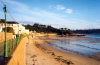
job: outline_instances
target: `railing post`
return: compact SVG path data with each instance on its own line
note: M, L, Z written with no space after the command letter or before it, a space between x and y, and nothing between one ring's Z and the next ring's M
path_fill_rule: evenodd
M6 36L7 29L6 24L6 16L7 10L6 9L6 5L4 5L4 8L3 8L5 16L5 36L4 49L4 57L8 57L8 46L6 38L7 34Z
M12 46L12 49L14 49L13 40L12 38L11 42Z
M9 40L9 47L11 49L9 49L11 53L12 49L12 42L13 41Z

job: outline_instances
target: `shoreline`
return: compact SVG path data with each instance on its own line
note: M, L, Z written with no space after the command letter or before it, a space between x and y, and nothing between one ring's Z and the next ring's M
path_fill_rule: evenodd
M92 58L90 58L86 56L79 55L75 54L72 54L68 52L63 52L59 50L58 50L55 48L53 48L44 44L37 44L36 46L41 49L44 53L48 54L53 57L55 57L53 58L60 62L62 62L66 64L69 63L73 65L73 64L76 65L99 65L100 64L100 60L96 60Z
M100 63L100 61L99 60L95 60L95 59L84 56L76 55L77 54L72 54L68 52L63 52L54 48L50 47L52 46L48 46L44 43L49 42L55 42L56 40L55 41L56 37L46 37L48 38L42 37L44 38L39 37L35 38L37 37L32 38L35 40L31 40L32 44L31 43L29 47L33 47L32 48L30 52L32 54L30 55L29 56L34 55L37 57L33 60L35 60L37 61L34 61L34 65L42 65L38 63L43 63L43 65L99 65ZM27 62L30 61L31 62L30 58L31 60L33 58L31 58L28 57ZM41 58L43 59L47 59L45 60L41 60ZM29 65L28 63L27 65ZM35 52L32 52L33 51ZM47 63L49 64L46 64Z
M85 56L89 58L95 59L96 60L100 60L100 52L95 52L90 55L88 55L82 54L78 52L79 53L75 52L76 53L72 52L67 52L65 48L64 50L63 47L56 46L52 47L54 46L50 46L54 44L51 42L46 42L46 44L44 45L49 46L56 49L57 50L61 51L62 52L66 52L72 54L78 55L81 56ZM75 40L90 40L92 38L86 38L82 37L84 38L78 38L73 36L71 37L66 37L65 39L65 36L63 40L63 36L61 39L56 38L58 39L52 39L56 41L57 41L70 40L68 39ZM63 50L62 51L62 49L63 49Z
M46 42L44 45L55 49L61 51L59 52L64 52L71 54L80 55L78 56L83 56L97 60L99 60L100 62L100 52L95 52L90 55L86 55L78 52L69 51L69 53L68 50L63 48L64 47L54 46L55 47L51 46L52 44L52 42Z

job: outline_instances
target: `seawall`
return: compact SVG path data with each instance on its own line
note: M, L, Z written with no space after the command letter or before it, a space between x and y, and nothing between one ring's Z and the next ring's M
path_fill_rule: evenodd
M3 43L5 39L4 40L5 36L4 32L0 32L0 43ZM13 35L12 33L7 33L7 40L12 39Z
M26 65L26 54L25 56L26 50L26 43L28 42L28 38L26 37L22 39L16 49L12 55L12 56L10 60L7 65Z

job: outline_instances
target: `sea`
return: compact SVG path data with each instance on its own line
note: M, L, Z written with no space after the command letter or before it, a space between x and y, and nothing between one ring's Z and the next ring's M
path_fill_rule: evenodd
M63 40L58 40L55 42L50 43L46 43L46 44L51 46L55 48L64 52L68 52L76 54L88 56L92 56L95 52L100 52L100 34L88 34L85 36L81 36L76 38L80 38L80 40L74 40L70 38L71 39ZM86 39L81 39L82 38L88 38ZM63 36L63 38L64 38L64 37Z

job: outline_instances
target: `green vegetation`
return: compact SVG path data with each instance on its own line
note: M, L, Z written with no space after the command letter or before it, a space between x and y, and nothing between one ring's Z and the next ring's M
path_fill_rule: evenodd
M60 35L72 34L73 33L70 29L64 28L62 28L58 29L53 27L49 25L44 25L36 23L33 25L28 25L30 24L27 25L23 25L27 28L25 29L29 29L31 31L41 32L48 33L56 33Z
M9 33L13 33L14 35L14 31L12 27L7 27L7 32ZM5 28L3 28L3 31L5 31Z

